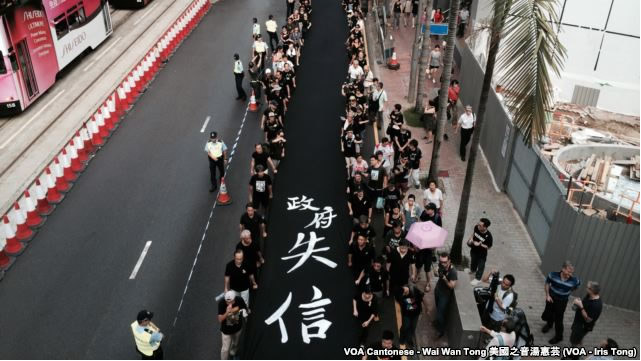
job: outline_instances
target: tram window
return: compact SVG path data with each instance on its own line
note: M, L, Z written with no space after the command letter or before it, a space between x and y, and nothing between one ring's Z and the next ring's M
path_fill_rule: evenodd
M83 8L79 8L78 10L73 12L68 15L67 20L69 25L69 29L72 30L82 25L85 21L84 10Z
M69 32L69 27L67 23L67 19L65 19L65 14L63 14L54 19L54 20L57 37L59 39L61 38Z
M11 62L12 71L16 72L18 69L18 65L16 56L14 52L12 51L10 51L9 56L10 64Z
M7 69L5 63L4 56L1 51L0 54L0 74L5 74L7 73Z

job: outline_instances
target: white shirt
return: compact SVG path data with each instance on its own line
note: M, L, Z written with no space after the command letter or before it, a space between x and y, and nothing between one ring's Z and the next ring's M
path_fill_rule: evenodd
M267 32L269 32L273 33L277 32L277 24L275 20L269 20L265 22Z
M365 89L367 89L373 84L373 80L374 76L372 71L370 70L369 70L365 77L364 81L364 85Z
M253 23L252 33L253 35L257 35L261 34L260 28L260 24L256 23L254 25Z
M459 117L458 124L464 129L470 129L474 127L474 125L475 117L473 113L467 114L469 113L465 112Z
M504 309L512 303L513 299L513 292L504 297L507 290L503 290L499 285L496 292L498 296L502 301L502 305ZM506 315L504 310L500 309L496 302L493 300L493 309L490 315L491 318L496 321L501 321L505 319Z
M239 73L243 73L243 66L241 61L240 60L236 60L234 64L234 73L241 74Z
M264 41L260 40L258 40L254 42L253 46L254 50L258 53L264 53L266 50L267 45Z
M465 8L459 12L459 17L461 21L461 23L466 23L469 17L469 11Z
M393 161L394 151L394 150L391 144L387 146L384 146L383 143L379 143L379 144L375 146L374 153L381 151L383 154L383 162L382 166L385 168L391 168L394 163Z
M348 71L351 79L357 79L364 75L364 73L362 67L358 65L359 66L354 67L353 65L350 65Z
M433 191L435 192L433 194L429 188L424 191L423 197L426 204L430 203L434 203L436 205L437 209L441 208L442 203L443 199L443 195L441 190L437 188Z
M373 94L373 99L378 99L379 103L379 111L382 112L384 111L384 107L385 103L388 99L387 100L387 95L384 89L380 90L376 89Z
M497 336L500 334L502 336L504 343L502 346L506 346L512 347L514 344L516 339L516 335L514 332L508 333L491 331L491 334L493 338L491 340L488 344L486 348L488 351L488 355L490 347L495 347L493 346L499 347L501 346L500 344Z

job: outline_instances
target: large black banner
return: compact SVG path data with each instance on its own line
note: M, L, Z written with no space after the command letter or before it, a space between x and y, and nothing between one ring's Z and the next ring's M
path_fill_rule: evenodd
M302 52L301 65L297 75L297 89L286 117L285 132L287 143L286 156L276 177L269 221L269 236L265 245L266 260L259 278L259 285L243 344L242 359L284 358L319 359L345 358L343 347L356 345L358 328L352 314L352 300L354 289L351 274L347 266L347 244L351 223L346 211L345 178L345 163L340 151L340 117L343 113L344 100L339 91L348 67L344 42L348 34L345 18L338 0L314 2L313 25Z

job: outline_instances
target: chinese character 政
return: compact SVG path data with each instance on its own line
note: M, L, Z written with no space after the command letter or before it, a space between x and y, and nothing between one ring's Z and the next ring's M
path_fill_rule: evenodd
M312 206L311 203L314 199L312 198L308 198L303 195L300 199L297 197L288 197L287 206L288 204L287 210L300 210L302 211L307 210L318 211L320 208Z

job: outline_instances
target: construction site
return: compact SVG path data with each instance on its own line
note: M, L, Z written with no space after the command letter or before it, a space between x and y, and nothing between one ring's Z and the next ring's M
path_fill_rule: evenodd
M589 216L593 216L630 223L639 223L640 205L640 180L641 172L639 152L640 138L640 117L613 113L592 107L566 103L558 103L555 109L553 119L549 125L547 142L542 147L542 153L554 166L561 180L569 184L566 199L574 207Z

